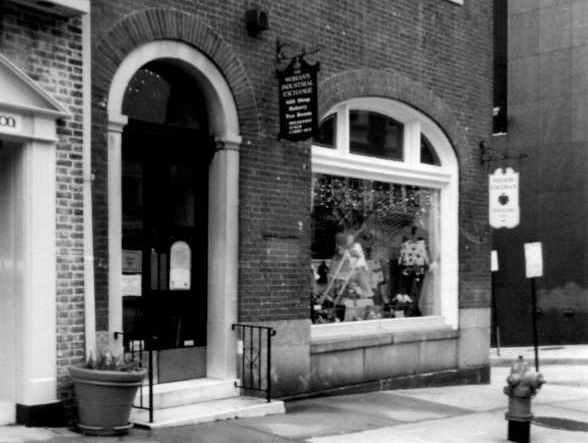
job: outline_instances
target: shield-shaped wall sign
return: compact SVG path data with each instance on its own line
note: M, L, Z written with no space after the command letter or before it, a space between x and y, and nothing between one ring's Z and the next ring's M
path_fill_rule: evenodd
M489 222L491 227L496 228L513 228L519 225L520 221L519 190L519 173L510 168L503 169L499 168L489 175Z

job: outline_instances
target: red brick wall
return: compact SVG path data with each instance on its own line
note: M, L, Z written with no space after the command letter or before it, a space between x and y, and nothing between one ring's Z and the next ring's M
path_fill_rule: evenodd
M491 129L492 19L491 2L466 1L462 7L444 0L352 1L260 1L269 13L270 30L255 38L247 36L244 18L248 3L234 0L222 2L198 1L94 0L92 4L94 53L94 158L98 176L95 192L96 250L99 259L97 279L99 304L98 325L105 328L107 315L106 266L106 222L105 218L106 142L104 102L113 72L124 57L134 46L146 40L165 38L184 40L208 54L224 73L237 101L244 139L240 157L240 257L239 318L246 321L308 318L309 270L309 230L310 160L309 143L289 143L277 140L278 124L275 50L277 39L291 43L290 49L319 44L321 68L319 79L324 85L335 75L360 69L383 71L406 78L423 89L409 97L393 85L381 84L385 95L404 99L416 105L443 124L451 122L454 127L446 129L456 149L460 167L460 307L489 306L488 243L485 176L479 165L478 142L488 139ZM339 95L334 82L332 97ZM361 84L354 93L362 94Z
M81 361L84 357L84 273L83 250L83 168L82 163L83 147L82 52L81 19L66 19L10 3L5 1L1 6L0 51L66 107L72 114L72 118L58 121L57 131L58 139L56 153L57 161L55 165L47 165L48 168L56 168L56 190L57 302L57 350L58 396L71 406L71 391L66 369L68 365Z

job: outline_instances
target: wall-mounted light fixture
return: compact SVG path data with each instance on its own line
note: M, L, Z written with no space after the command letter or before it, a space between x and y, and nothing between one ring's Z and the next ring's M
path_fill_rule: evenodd
M248 34L252 36L256 36L260 33L269 29L269 23L268 16L267 12L262 10L258 8L246 10L246 23Z
M480 164L489 164L492 162L503 160L521 160L527 157L527 153L521 153L513 155L510 155L506 152L499 152L494 148L490 146L486 141L483 140L479 142L480 156Z

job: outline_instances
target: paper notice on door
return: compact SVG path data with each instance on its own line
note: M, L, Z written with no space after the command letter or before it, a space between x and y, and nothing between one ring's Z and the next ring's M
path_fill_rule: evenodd
M121 279L122 291L122 296L142 296L142 274L123 274Z
M122 261L123 273L133 274L142 273L142 250L122 250Z
M183 241L177 241L171 246L170 253L170 279L169 286L170 290L189 290L191 286L191 251L189 245Z

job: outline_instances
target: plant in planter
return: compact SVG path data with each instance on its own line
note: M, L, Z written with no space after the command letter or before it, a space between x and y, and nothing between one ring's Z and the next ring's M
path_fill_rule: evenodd
M96 358L90 357L82 367L70 366L69 371L75 390L79 416L79 428L84 434L99 435L114 435L126 433L132 426L129 422L130 411L138 389L146 375L146 369L141 367L137 361L120 357L114 357L109 353L105 353Z

